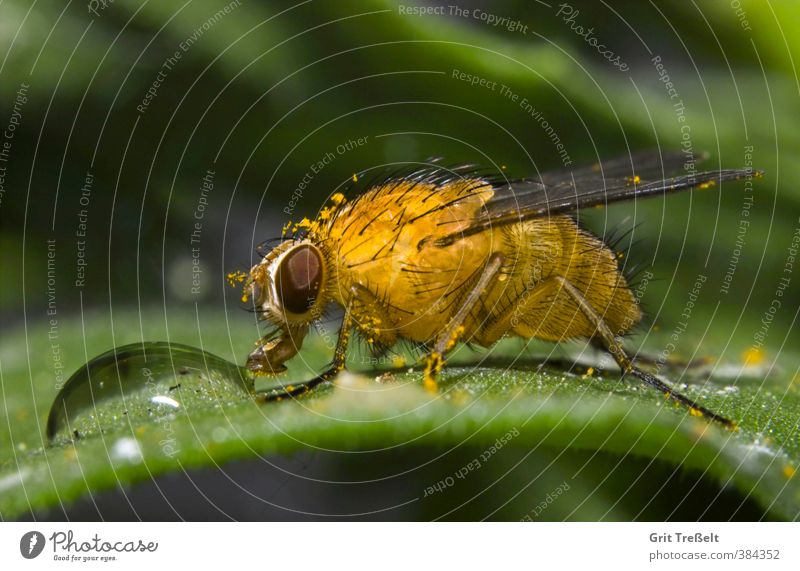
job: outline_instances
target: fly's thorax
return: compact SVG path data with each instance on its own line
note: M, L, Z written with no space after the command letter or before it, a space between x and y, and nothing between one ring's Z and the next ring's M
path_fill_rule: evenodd
M326 291L330 273L330 264L322 249L307 238L284 242L268 253L261 262L251 269L248 282L245 287L255 308L263 314L264 318L279 326L294 327L308 323L319 317L326 302Z

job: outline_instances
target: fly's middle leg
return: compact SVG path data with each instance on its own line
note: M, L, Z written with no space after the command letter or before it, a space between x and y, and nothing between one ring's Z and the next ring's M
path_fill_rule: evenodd
M434 393L437 389L437 380L444 363L444 355L453 348L460 338L464 331L464 322L486 289L499 272L503 262L503 255L496 253L491 256L475 285L470 291L459 308L450 320L444 329L437 337L432 351L427 357L424 372L424 386L429 391Z

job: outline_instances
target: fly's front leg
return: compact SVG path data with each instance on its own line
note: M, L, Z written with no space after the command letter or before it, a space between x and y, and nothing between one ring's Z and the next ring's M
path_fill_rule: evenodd
M346 306L344 316L338 337L332 364L325 372L309 380L290 384L272 390L260 397L264 402L279 400L289 397L299 396L310 391L319 385L331 379L344 368L346 358L347 348L353 328L353 300L351 299Z
M353 325L353 312L354 300L352 299L347 304L339 333L332 363L329 369L319 376L325 380L329 380L345 368L347 350L352 333Z
M444 355L455 346L464 331L464 322L471 311L477 303L487 287L500 270L503 260L502 254L495 253L490 258L474 287L465 298L462 304L450 320L445 328L437 337L433 350L427 357L424 372L424 386L430 392L435 392L437 388L437 380L444 363Z
M353 310L353 326L372 348L388 348L395 344L397 337L397 327L384 306L370 290L358 283L350 287Z
M332 362L328 369L319 375L307 381L292 384L272 391L262 397L265 401L278 400L288 397L301 395L308 392L317 386L332 379L345 368L348 347L354 331L358 331L365 335L374 342L389 345L393 344L396 339L396 331L388 316L371 292L359 284L350 287L350 298L345 305L345 311L337 341Z
M350 298L345 309L345 314L340 331L332 365L330 369L323 374L331 378L346 367L347 347L354 331L360 333L370 345L389 346L395 343L397 336L396 330L390 317L372 292L360 284L355 284L350 287Z
M677 392L654 376L637 368L630 357L626 353L612 331L595 309L591 306L582 293L569 280L559 276L553 278L573 300L578 306L581 312L596 329L605 347L612 355L623 371L623 375L630 374L646 384L660 391L673 400L688 407L691 414L708 418L730 427L735 425L732 421L721 416L698 404L687 397Z

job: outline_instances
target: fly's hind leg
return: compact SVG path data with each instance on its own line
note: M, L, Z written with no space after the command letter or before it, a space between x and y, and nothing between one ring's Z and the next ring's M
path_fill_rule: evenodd
M559 276L553 278L573 300L577 305L582 313L595 328L604 346L611 354L622 370L624 375L629 374L635 377L644 383L660 391L673 400L688 407L691 414L708 418L729 427L734 426L733 422L696 403L687 397L677 392L654 376L636 367L614 335L612 331L595 309L591 306L582 293L568 280Z
M665 360L662 356L655 354L643 354L641 352L637 354L636 361L641 366L645 366L649 370L653 370L657 373L660 368L664 367L671 370L685 369L691 371L695 371L700 370L712 363L713 359L709 357L700 357L689 360L678 357L671 356Z
M733 426L733 422L720 416L677 392L654 376L636 367L614 335L611 329L578 289L568 280L560 276L552 276L537 284L535 288L528 290L516 309L509 308L505 313L498 316L478 332L476 338L481 345L488 346L495 342L514 327L515 315L525 315L529 309L544 298L557 295L557 290L562 289L576 304L581 312L596 331L597 339L605 350L609 352L621 368L623 375L630 374L646 384L660 391L673 400L687 406L692 413L712 419L726 426Z
M496 253L491 256L472 290L467 295L462 304L450 320L442 332L437 337L433 349L427 357L424 372L424 386L430 392L435 392L437 388L437 380L444 363L444 355L455 346L464 331L464 322L472 309L474 308L484 291L501 268L503 258L501 254Z

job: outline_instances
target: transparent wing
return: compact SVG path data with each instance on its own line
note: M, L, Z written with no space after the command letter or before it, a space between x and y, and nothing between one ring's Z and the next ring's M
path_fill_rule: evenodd
M683 153L660 153L656 151L645 151L585 167L559 170L542 174L538 179L524 179L494 184L493 194L469 226L459 232L437 238L433 243L438 246L446 246L463 237L478 233L493 227L511 224L551 214L567 213L583 208L604 205L633 198L663 195L667 193L696 188L705 188L724 181L741 179L748 175L761 175L748 169L732 169L685 174L669 177L664 175L694 167ZM694 164L703 158L695 157Z

